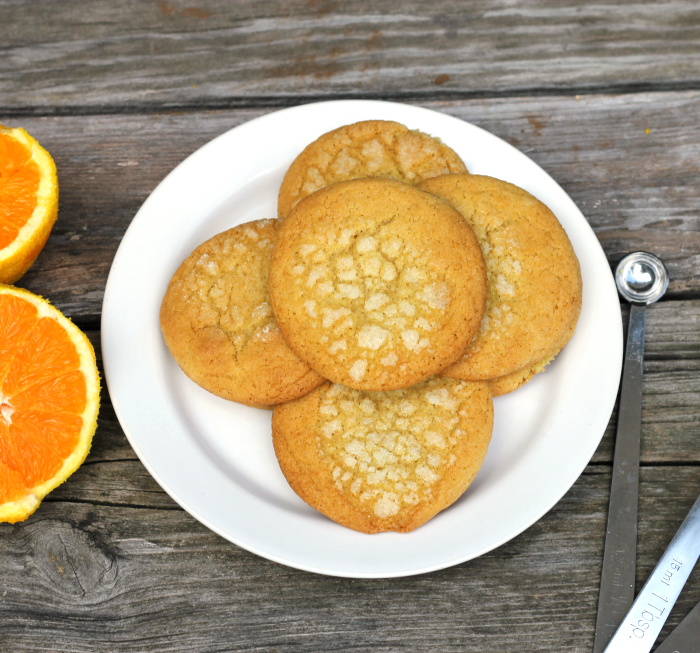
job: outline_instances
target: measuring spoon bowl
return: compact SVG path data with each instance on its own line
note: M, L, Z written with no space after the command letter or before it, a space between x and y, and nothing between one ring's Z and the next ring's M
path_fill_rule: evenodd
M615 274L615 281L619 292L623 298L632 303L643 304L650 304L660 299L667 290L669 282L668 273L662 261L655 256L646 252L634 252L622 259L618 265Z

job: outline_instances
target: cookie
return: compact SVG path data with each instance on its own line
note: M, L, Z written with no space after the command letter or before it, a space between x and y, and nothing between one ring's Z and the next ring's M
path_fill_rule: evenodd
M575 323L573 323L562 339L557 345L540 360L512 373L493 379L487 381L490 390L493 397L500 396L511 392L519 388L532 379L537 374L543 371L546 367L556 356L573 335L575 327Z
M303 199L281 225L270 264L269 285L272 307L284 337L296 354L318 373L333 382L364 390L390 390L409 386L445 368L460 356L480 325L486 298L485 264L474 233L458 212L441 200L405 184L382 178L369 178L335 183Z
M577 320L581 308L582 284L579 263L564 229L549 208L524 190L506 182L486 176L461 174L444 176L422 182L417 186L452 204L466 219L476 234L482 247L488 273L486 312L480 329L460 360L441 373L464 380L485 380L505 376L538 362L551 352Z
M274 408L272 422L274 448L281 469L293 490L307 503L339 524L366 533L386 531L408 532L418 527L459 498L473 480L485 457L493 427L493 406L487 383L463 382L440 377L434 377L413 387L389 392L366 392L328 383L301 399Z
M278 220L259 220L238 226L215 236L194 250L173 276L162 303L160 316L161 328L168 348L185 374L200 386L221 397L251 406L267 406L295 399L311 391L322 383L323 379L298 358L286 344L272 314L267 289L267 271L278 224Z
M304 197L332 183L356 178L382 176L413 184L425 179L449 173L466 172L465 165L453 150L435 138L392 121L371 120L351 124L327 133L306 147L291 165L284 178L279 192L278 211L280 218L285 218L296 204Z

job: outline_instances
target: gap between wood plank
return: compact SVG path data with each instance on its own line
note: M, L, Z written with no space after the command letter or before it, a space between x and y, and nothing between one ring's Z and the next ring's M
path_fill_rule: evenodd
M652 462L646 462L640 461L640 468L650 469L671 467L676 468L689 468L700 467L700 461L691 461L674 461ZM614 462L610 461L597 461L591 460L586 467L607 468L611 468ZM583 470L582 475L587 473L586 469Z
M212 111L226 109L252 109L285 108L310 103L355 99L403 102L445 101L531 97L563 97L597 95L628 95L642 93L699 91L700 80L688 80L683 82L621 84L558 88L554 87L531 87L515 88L502 91L472 91L441 89L432 89L402 93L333 93L327 94L235 97L225 100L211 100L184 102L137 103L121 105L42 107L33 106L4 108L0 104L0 114L9 118L35 116L69 116L155 114L159 113Z
M116 501L97 500L74 498L53 498L50 493L43 499L43 503L62 504L81 504L111 508L123 508L141 510L163 510L184 512L183 508L175 502L171 505L158 505L139 503L128 503ZM700 468L700 462L689 461L691 462L665 462L660 464L640 462L640 469L651 470L657 469L662 470L666 468ZM596 462L590 461L579 477L590 476L597 476L607 473L612 466L612 462ZM161 494L156 491L152 494ZM93 464L101 464L97 462ZM577 480L572 486L576 484Z
M138 504L134 504L121 502L112 502L100 500L93 500L72 498L68 500L64 499L53 499L49 493L42 501L42 503L65 504L85 504L94 506L98 506L114 508L130 508L142 510L163 510L184 512L183 508L177 504L171 506Z
M136 462L140 460L134 452L133 458L110 459L96 460L85 460L81 465L81 467L103 464L107 463L111 464L116 463L129 463Z

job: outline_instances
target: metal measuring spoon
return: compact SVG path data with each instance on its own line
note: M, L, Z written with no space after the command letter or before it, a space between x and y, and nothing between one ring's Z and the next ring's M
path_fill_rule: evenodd
M643 361L646 314L646 305L655 302L663 296L668 286L668 274L663 264L656 256L643 252L635 252L624 258L616 268L615 279L619 294L631 304L628 331L623 370L606 537L593 653L602 653L633 603L636 559L637 526Z
M669 615L672 608L700 555L700 497L698 497L690 511L631 607L624 620L606 648L604 653L649 653ZM700 621L700 610L698 605L654 653L690 653L697 650L698 636L697 628Z

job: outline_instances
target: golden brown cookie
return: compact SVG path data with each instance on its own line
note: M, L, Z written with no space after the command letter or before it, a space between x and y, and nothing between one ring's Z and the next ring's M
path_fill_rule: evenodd
M500 396L512 392L531 380L537 374L543 371L562 349L573 335L576 326L575 320L560 342L540 360L512 373L486 381L493 397Z
M296 357L286 344L272 314L267 287L267 271L278 224L278 220L260 220L237 226L210 239L193 251L173 276L161 306L161 327L168 347L181 369L194 381L207 390L221 397L251 406L267 406L295 399L311 391L323 382L322 378Z
M445 174L467 171L465 165L453 150L435 138L416 130L410 130L403 125L392 121L370 120L347 125L327 133L306 147L291 165L284 178L279 192L278 213L280 218L285 218L299 200L319 189L336 182L358 178L382 176L413 184L425 179Z
M329 380L359 389L386 390L407 387L445 368L459 357L479 327L485 304L485 266L479 245L470 227L453 208L441 200L400 182L381 178L369 178L336 183L304 198L281 225L271 261L269 277L270 300L279 325L290 347L317 372Z
M275 452L282 471L294 491L312 507L344 526L367 533L386 531L408 532L418 527L459 498L474 478L484 459L492 433L493 407L487 383L462 382L441 377L434 377L410 388L387 392L365 392L327 383L301 399L274 408L272 426Z
M461 174L444 176L422 182L418 187L448 201L464 216L475 232L482 248L488 271L487 306L482 324L476 336L458 361L442 373L448 376L465 380L485 380L505 376L538 362L554 349L577 319L581 307L582 287L579 263L566 233L555 216L544 204L522 189L503 181L486 176Z

